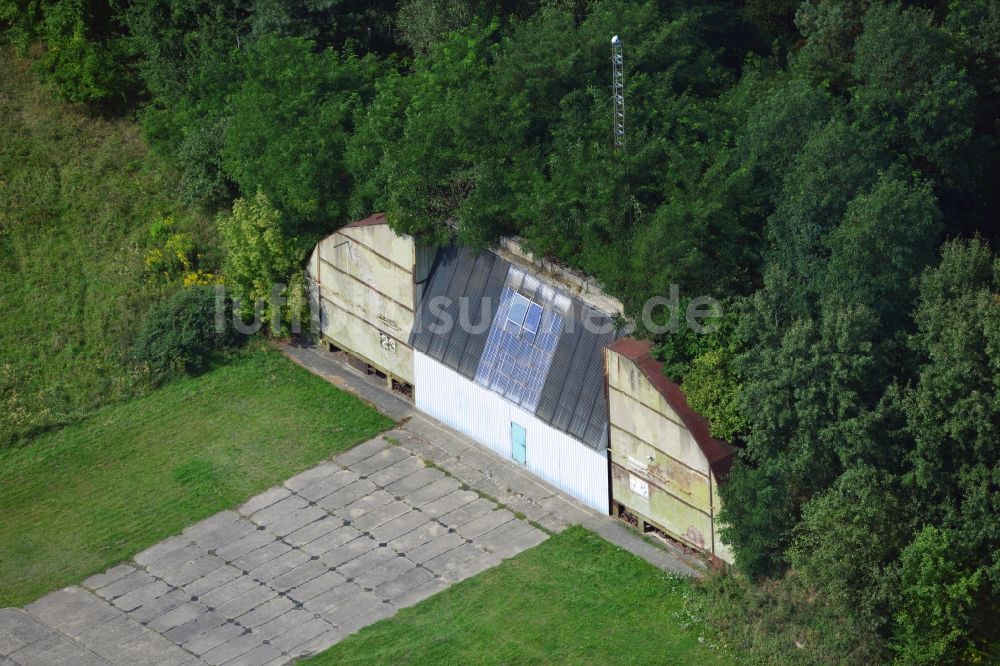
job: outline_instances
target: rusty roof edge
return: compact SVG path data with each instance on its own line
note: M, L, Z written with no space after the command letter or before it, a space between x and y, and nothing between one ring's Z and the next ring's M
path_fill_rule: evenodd
M353 221L340 228L353 228L378 225L384 224L388 224L386 214L381 212L379 213L374 213L365 218Z
M690 432L708 461L714 475L720 481L724 479L730 468L737 449L727 442L711 436L708 420L690 406L684 393L680 386L666 377L662 371L663 364L652 357L652 344L648 341L626 337L608 345L608 349L632 361L679 416Z

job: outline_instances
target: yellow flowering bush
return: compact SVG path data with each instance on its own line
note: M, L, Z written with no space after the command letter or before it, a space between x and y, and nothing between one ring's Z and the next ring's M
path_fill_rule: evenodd
M196 266L198 256L196 252L194 237L189 233L174 231L175 221L170 215L158 219L150 226L150 234L156 245L147 252L144 260L145 268L150 275L161 276L168 280L180 277L185 286L215 284L220 281L219 277Z
M186 273L183 277L183 287L200 286L204 286L217 284L221 284L223 281L221 274L207 272L202 270L197 270Z

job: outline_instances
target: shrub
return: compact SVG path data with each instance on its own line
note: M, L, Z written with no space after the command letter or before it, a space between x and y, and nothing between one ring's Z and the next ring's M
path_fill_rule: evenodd
M68 24L54 22L46 24L46 49L40 61L48 79L53 83L61 96L71 102L99 105L123 100L130 82L127 71L121 63L125 58L125 44L122 38L112 38L102 41L89 38L82 20Z
M410 46L413 51L420 53L427 53L434 42L454 31L459 30L471 23L476 13L473 6L468 0L404 0L399 6L396 22L400 41Z
M16 47L18 55L24 56L27 49L37 38L43 19L43 4L38 0L0 0L0 24L4 28L5 36Z
M147 253L144 259L144 264L148 275L161 281L172 282L180 281L184 287L196 285L208 285L221 283L220 276L203 264L203 255L199 252L194 235L189 232L175 230L175 222L173 217L167 216L155 220L150 228L150 235L154 245Z
M165 301L153 307L148 313L139 333L135 353L138 361L147 364L152 372L160 379L175 373L194 371L203 368L211 355L234 345L239 341L232 324L231 305L224 299L219 300L215 288L204 285L197 285L177 291Z
M742 382L735 364L735 358L742 346L742 337L737 328L737 305L730 303L723 307L723 316L717 320L718 329L709 333L698 333L685 324L684 318L688 303L681 303L678 308L679 330L664 336L654 348L653 355L663 363L663 371L666 376L681 383L691 408L708 419L712 435L732 442L746 434L748 429L747 418L742 406Z
M238 199L234 204L231 216L219 216L218 225L226 253L223 266L227 283L232 287L237 310L245 317L251 316L256 308L260 309L263 322L270 324L272 333L277 335L287 331L283 324L290 324L301 316L303 283L299 264L305 251L305 244L297 238L289 238L283 231L282 214L272 206L266 195L259 191L253 199ZM282 312L272 312L271 307L263 307L270 299L276 286L288 301Z
M910 664L973 663L982 659L982 654L976 645L981 630L977 631L975 619L986 617L990 623L995 622L995 615L977 613L977 606L986 606L988 583L987 567L967 567L958 552L963 547L949 531L930 525L923 528L902 553L900 590L902 598L895 616L896 627L894 646L901 661Z
M691 407L708 419L712 435L725 440L732 441L747 432L748 424L741 403L741 386L731 367L732 361L732 351L726 347L708 350L694 358L684 378L683 389Z
M817 591L843 616L853 616L873 630L880 631L888 618L887 610L895 601L895 576L891 565L905 543L908 533L908 518L904 502L897 496L887 475L872 468L856 466L841 475L832 487L819 494L803 506L802 519L793 530L794 539L786 555L804 588Z
M127 66L125 42L119 21L120 4L115 0L0 0L0 22L10 21L10 38L22 54L36 40L46 45L38 61L42 73L55 87L59 95L72 102L100 105L123 100L133 81Z

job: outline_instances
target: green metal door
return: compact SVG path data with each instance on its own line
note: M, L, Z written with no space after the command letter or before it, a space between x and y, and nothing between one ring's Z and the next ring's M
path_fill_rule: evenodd
M526 464L526 432L523 426L516 423L512 422L511 427L512 456L515 461L521 464Z

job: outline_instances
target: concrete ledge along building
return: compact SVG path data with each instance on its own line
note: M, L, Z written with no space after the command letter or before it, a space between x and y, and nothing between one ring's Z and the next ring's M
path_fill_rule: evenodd
M332 351L342 352L355 368L384 379L387 385L412 398L417 407L598 511L621 516L645 531L656 530L716 560L732 562L730 551L718 538L718 483L724 479L735 450L709 435L706 420L691 411L679 387L665 378L658 363L649 356L649 343L624 337L616 324L623 307L585 277L524 252L514 239L506 239L495 249L478 253L462 247L426 248L390 230L383 213L349 224L316 244L306 270L323 344Z

